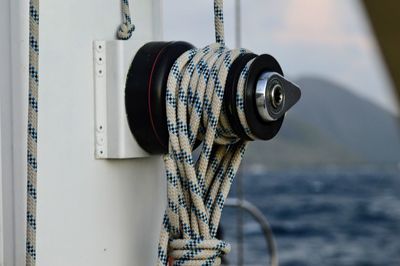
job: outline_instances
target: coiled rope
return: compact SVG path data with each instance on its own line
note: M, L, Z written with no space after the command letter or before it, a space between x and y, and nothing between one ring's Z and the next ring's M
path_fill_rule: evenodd
M230 252L230 244L215 238L220 220L223 207L248 142L239 138L231 129L222 104L224 95L224 91L229 69L236 58L247 51L243 49L230 50L224 46L223 0L214 0L215 29L216 43L201 49L189 50L177 59L169 74L166 91L166 106L169 135L169 153L163 156L166 168L168 204L163 221L158 250L158 265L167 265L168 261L172 265L221 265L221 256ZM252 60L243 69L240 76L236 98L236 103L241 124L249 137L253 137L248 125L244 114L243 101L245 82ZM196 141L202 141L201 152L198 159L194 163L193 152Z

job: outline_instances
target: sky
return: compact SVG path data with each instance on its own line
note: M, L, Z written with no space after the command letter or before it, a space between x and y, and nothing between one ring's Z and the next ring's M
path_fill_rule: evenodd
M256 53L267 53L273 55L280 63L285 73L289 78L295 79L306 76L320 77L335 81L360 96L394 113L398 113L398 109L393 91L393 85L388 75L379 50L363 8L357 0L242 0L241 46L249 49ZM200 48L215 41L213 23L213 0L169 0L163 1L164 19L164 40L187 40ZM225 33L227 46L235 48L235 9L234 0L225 0Z

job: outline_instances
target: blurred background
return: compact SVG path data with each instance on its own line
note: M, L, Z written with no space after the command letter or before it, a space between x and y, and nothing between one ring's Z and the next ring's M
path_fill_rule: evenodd
M302 99L289 113L279 135L272 141L251 143L230 197L242 197L258 207L269 220L277 243L281 266L356 265L400 266L400 148L399 111L394 83L374 33L370 18L361 0L251 0L241 1L225 0L226 42L229 47L245 47L256 53L267 53L273 55L281 64L286 75L302 87ZM164 2L164 40L186 40L200 47L214 42L212 1L169 0ZM260 226L250 215L231 208L225 208L222 223L225 238L234 246L227 258L228 265L267 265L268 251Z

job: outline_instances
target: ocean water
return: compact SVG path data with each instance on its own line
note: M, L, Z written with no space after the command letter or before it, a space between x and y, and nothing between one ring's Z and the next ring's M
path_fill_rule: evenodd
M277 244L281 266L337 266L400 266L400 172L394 169L388 170L377 169L371 167L362 169L342 170L332 169L328 170L286 171L267 172L263 171L242 171L245 195L245 199L256 205L268 219L272 227ZM247 213L244 217L244 265L268 265L268 254L264 238L258 225ZM230 265L237 265L237 210L225 207L222 220L224 239L232 244L232 252L226 257ZM235 196L235 190L233 186L231 196Z

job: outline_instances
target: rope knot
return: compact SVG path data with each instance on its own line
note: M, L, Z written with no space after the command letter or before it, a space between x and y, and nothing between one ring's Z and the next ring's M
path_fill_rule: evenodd
M231 249L230 245L224 241L216 239L208 239L199 238L195 239L177 239L170 241L170 250L169 255L173 260L175 265L221 265L221 256L229 253Z
M123 23L120 26L117 34L119 39L123 40L127 40L131 38L132 34L133 33L135 29L135 25L131 23L127 22Z

